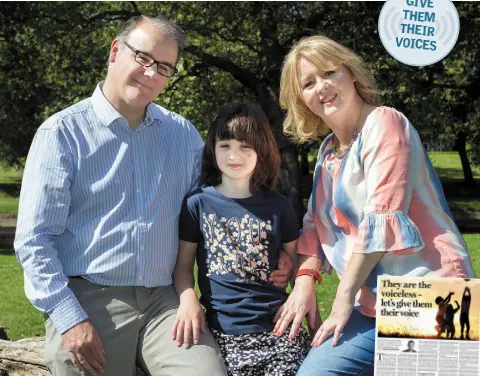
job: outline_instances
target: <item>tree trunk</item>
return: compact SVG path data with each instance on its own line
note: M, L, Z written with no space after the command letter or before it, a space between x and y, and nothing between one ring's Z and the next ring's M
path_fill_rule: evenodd
M18 341L12 341L0 340L0 376L49 376L50 374L45 364L44 355L45 337L37 337L39 338L26 339ZM136 372L136 376L147 376L138 366Z
M281 149L282 157L282 162L288 171L289 189L285 194L292 199L292 203L298 215L299 223L302 223L302 219L305 213L305 208L303 204L303 199L301 189L301 179L298 159L298 155L297 151L293 145L289 145Z
M301 161L300 164L301 175L304 176L306 176L310 174L309 168L308 155L308 151L309 151L307 147L301 147L300 150Z
M279 105L275 90L269 86L264 84L257 87L257 98L270 123L280 151L281 156L282 168L287 172L281 174L282 181L279 182L280 192L288 197L290 197L300 219L305 211L303 204L301 195L300 174L300 168L298 158L298 152L293 144L283 133L283 123L284 115Z
M459 154L463 170L464 176L464 180L467 186L473 187L476 185L471 168L466 149L466 133L460 133L457 137L455 143L455 149Z

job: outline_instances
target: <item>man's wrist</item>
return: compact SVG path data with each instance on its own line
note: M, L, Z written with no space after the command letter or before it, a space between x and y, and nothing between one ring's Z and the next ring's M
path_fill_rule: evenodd
M48 314L49 318L59 333L62 334L78 324L88 319L88 316L81 306L76 297L71 295L66 299L59 304L52 310Z

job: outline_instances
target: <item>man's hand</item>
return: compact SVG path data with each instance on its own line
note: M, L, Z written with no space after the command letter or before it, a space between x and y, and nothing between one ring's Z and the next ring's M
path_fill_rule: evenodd
M286 288L290 279L291 279L293 272L294 266L289 256L285 251L281 251L279 255L278 268L273 271L269 277L269 281L276 286L282 288Z
M69 355L70 358L76 369L88 375L95 376L103 374L106 365L105 352L100 337L98 333L88 319L71 328L61 335L62 342Z

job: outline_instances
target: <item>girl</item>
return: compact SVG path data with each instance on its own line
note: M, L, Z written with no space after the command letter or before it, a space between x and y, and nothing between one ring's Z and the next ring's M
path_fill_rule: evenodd
M279 170L280 158L274 138L266 117L259 107L248 104L224 105L210 127L203 155L203 162L199 188L185 199L180 218L180 239L179 252L174 277L174 286L180 298L180 305L172 334L178 345L188 346L192 335L194 344L198 341L199 333L206 331L203 312L200 303L205 307L208 324L217 340L230 375L295 375L308 350L307 335L303 328L293 341L288 339L289 330L282 336L277 336L272 332L274 312L287 300L287 293L271 284L268 279L271 271L275 269L281 247L294 259L299 229L296 214L287 198L272 190L275 186ZM198 284L202 295L199 303L194 290L193 268L195 256L198 264Z

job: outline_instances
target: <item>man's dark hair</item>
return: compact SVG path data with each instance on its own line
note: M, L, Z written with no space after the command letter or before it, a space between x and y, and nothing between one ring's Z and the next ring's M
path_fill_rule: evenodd
M258 105L250 104L226 104L221 107L218 114L212 123L208 133L203 154L202 167L199 183L201 185L218 186L222 180L222 174L216 162L215 151L215 143L219 140L229 140L233 139L249 144L257 154L257 162L250 180L250 190L252 194L274 188L278 178L280 166L280 155L270 126L265 114Z
M178 52L177 59L175 65L180 59L184 49L187 44L186 40L186 36L183 30L179 26L172 22L166 19L159 17L152 17L144 15L138 15L132 17L125 23L117 36L116 40L117 39L124 41L127 39L131 32L141 24L145 22L151 22L157 27L158 31L168 35L174 40L175 40L178 46Z

